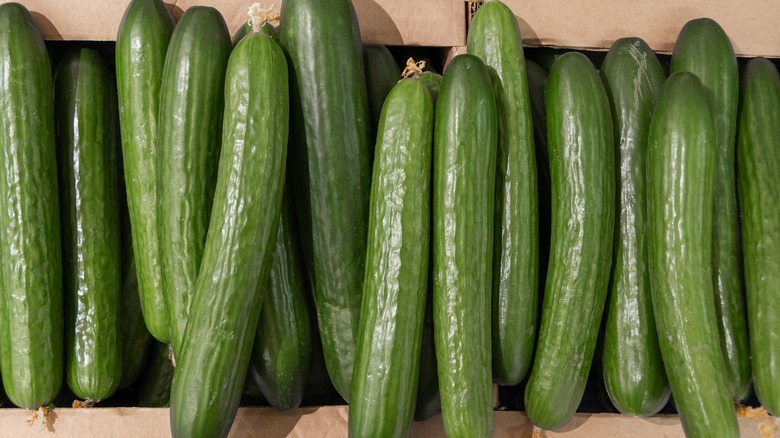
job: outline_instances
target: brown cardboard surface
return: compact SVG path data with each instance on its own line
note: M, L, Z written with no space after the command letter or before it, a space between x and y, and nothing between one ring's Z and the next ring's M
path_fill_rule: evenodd
M97 437L114 438L170 438L168 409L118 408L89 408L85 409L56 409L51 412L49 424L41 426L35 423L31 426L27 424L32 412L19 409L0 409L0 437L29 438ZM233 438L261 437L266 438L286 437L327 438L347 437L347 406L330 406L315 408L303 408L285 413L277 412L270 408L240 408L229 436ZM677 416L660 416L642 419L615 414L578 414L563 428L557 431L543 431L540 436L551 438L653 438L658 437L685 438ZM522 412L496 411L494 418L494 437L531 438L535 429ZM740 435L745 438L765 438L780 437L780 420L773 417L754 419L740 418ZM414 424L411 436L415 438L429 438L444 437L441 415L437 415L428 421Z
M633 36L642 38L657 52L670 53L680 30L688 20L707 16L717 21L729 35L737 55L780 57L780 2L776 0L753 0L735 1L713 0L634 0L630 1L608 0L550 0L546 1L504 0L517 17L524 43L533 46L553 46L590 49L608 49L616 39Z
M412 0L353 0L364 42L391 45L406 45L449 46L461 44L465 41L466 17L464 5L456 0L427 0L419 2ZM115 40L121 18L130 0L14 0L28 7L46 40ZM215 7L222 13L232 34L238 27L248 19L247 9L255 0L165 0L177 18L191 6L198 5ZM267 8L273 3L278 11L282 0L262 0L261 4ZM3 4L9 0L0 0Z

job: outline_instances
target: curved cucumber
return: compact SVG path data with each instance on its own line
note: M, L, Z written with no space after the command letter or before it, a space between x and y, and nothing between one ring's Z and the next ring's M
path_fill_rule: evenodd
M302 399L311 361L311 331L307 298L309 291L305 286L303 267L300 257L296 229L296 218L290 185L286 184L282 205L282 209L269 280L263 287L265 296L256 333L250 364L249 376L256 382L266 400L278 410L289 410L298 407Z
M741 83L741 99L737 150L738 154L739 201L741 217L750 345L754 389L761 404L773 415L780 416L780 318L780 181L777 176L780 165L780 74L770 60L758 58L748 61L742 72Z
M160 285L170 320L171 343L175 358L179 354L200 265L209 222L219 157L223 110L224 79L227 62L232 46L225 22L219 11L213 8L196 6L188 9L179 20L170 41L162 77L157 138L157 208L161 279Z
M676 41L671 61L671 72L688 71L697 75L707 90L713 110L716 130L716 166L714 183L713 220L712 275L718 315L721 345L726 361L731 394L737 401L749 396L751 382L750 353L747 329L745 297L742 288L742 260L737 199L735 138L738 97L738 68L733 48L724 30L714 20L703 18L689 21L682 29Z
M532 114L525 63L519 29L513 12L499 0L491 0L482 5L472 19L468 34L468 52L481 58L495 74L494 83L499 113L499 130L497 163L494 238L493 248L492 335L493 381L502 385L516 385L523 379L530 365L536 338L538 298L538 231L537 176Z
M688 72L678 72L669 76L663 88L652 119L648 143L648 199L651 279L653 308L664 366L686 437L735 437L739 435L734 407L731 400L724 360L719 344L718 327L713 293L711 251L712 246L713 182L716 160L716 135L706 89L695 75Z
M652 308L648 256L646 175L647 137L653 111L665 79L664 73L656 56L643 40L636 38L622 38L613 44L604 61L600 72L612 109L616 162L620 170L617 174L617 208L612 270L602 356L603 377L607 392L614 405L623 413L635 416L647 416L655 414L666 404L670 393L660 353Z
M168 45L174 27L173 18L162 0L131 0L120 24L116 45L116 73L123 161L129 211L142 311L148 330L159 342L170 342L169 319L161 287L161 273L159 261L160 245L158 233L156 168L158 159L157 146L158 113L160 98L161 79Z
M120 328L121 276L118 186L116 176L117 108L114 78L97 52L89 49L76 49L64 55L56 71L54 88L58 149L64 297L65 303L65 350L66 382L77 397L89 400L102 400L113 394L121 380L122 356Z
M313 288L325 361L334 386L348 402L355 357L365 260L371 174L370 119L359 29L351 0L286 0L281 9L280 40L287 53L291 77L290 88L291 110L291 176L295 193L303 253Z
M266 35L255 33L242 39L232 52L227 66L222 147L211 218L200 271L171 389L171 429L174 437L208 436L227 436L236 413L245 380L263 298L263 289L258 286L267 282L277 233L285 175L289 113L288 73L284 55L278 44Z
M356 437L374 436L397 437L409 435L412 423L418 383L423 322L427 289L430 240L431 168L434 104L427 87L413 77L400 81L389 93L381 112L374 162L365 279L355 367L352 384L349 423L349 435Z
M525 406L529 419L537 426L546 429L557 429L570 420L581 400L591 366L607 292L612 251L615 203L614 147L610 107L604 86L591 62L582 53L570 52L557 58L550 72L546 93L547 124L552 196L550 257L542 309L540 333L532 370L525 391Z
M12 403L23 408L34 409L45 406L55 398L62 384L63 364L63 313L61 251L51 65L44 42L28 10L17 3L0 4L0 367L5 391Z
M449 437L472 436L490 436L493 426L490 326L495 181L498 125L497 107L488 68L474 55L458 55L450 62L437 99L434 136L433 181L433 263L434 281L433 294L434 334L440 393L445 432Z

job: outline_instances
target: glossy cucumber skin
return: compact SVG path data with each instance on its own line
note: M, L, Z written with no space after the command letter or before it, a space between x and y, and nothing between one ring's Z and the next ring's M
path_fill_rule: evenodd
M591 62L582 54L571 52L557 58L550 72L546 92L546 109L552 197L550 257L545 288L539 337L532 370L525 391L525 406L529 419L537 426L544 429L555 429L564 425L571 417L581 401L596 345L596 340L606 299L611 261L615 207L615 179L613 133L610 107L604 86Z
M661 353L673 396L686 436L691 437L720 436L739 436L734 407L730 395L724 358L720 349L715 302L711 273L713 193L716 162L715 127L705 88L697 76L687 71L670 74L664 86L651 123L648 144L648 201L651 285L653 307Z
M436 102L439 90L440 90L443 79L443 76L437 73L427 71L420 75L418 79L425 85L431 93L433 101Z
M434 106L430 91L415 78L407 78L395 85L387 96L379 121L373 172L366 267L355 367L352 383L349 422L349 435L355 437L375 436L402 437L410 434L417 393L425 302L428 286L428 271L430 243L431 167Z
M303 254L315 294L318 322L325 360L331 380L340 394L348 401L357 339L366 251L371 169L370 119L359 29L351 1L288 0L283 3L281 11L280 40L287 54L290 71L291 129L290 153L291 173L296 199Z
M89 49L75 49L65 55L58 66L54 77L55 116L57 131L59 179L65 313L65 375L68 385L77 397L89 400L102 400L113 394L121 380L122 358L120 326L121 287L120 232L116 156L118 130L115 78L97 52Z
M284 55L278 44L266 35L255 33L242 39L231 54L226 73L225 108L220 162L209 229L189 317L176 365L171 391L170 411L172 436L177 437L204 436L227 436L236 413L245 380L263 298L263 289L258 286L267 281L277 234L285 175L289 113L288 78Z
M735 137L739 86L738 82L739 76L735 54L728 37L722 28L714 20L703 18L689 21L682 29L676 41L671 61L671 72L688 71L697 75L707 90L713 110L716 129L716 168L714 182L713 246L712 253L714 291L716 298L721 344L726 359L732 397L736 400L742 400L750 394L751 376L746 307L743 289L742 261L737 194Z
M768 59L758 58L747 62L742 72L738 140L737 146L738 160L738 175L744 269L746 290L753 384L757 396L762 405L773 415L780 416L780 307L780 201L780 184L777 171L780 167L780 76L776 67Z
M145 365L145 371L139 387L138 398L138 407L169 407L171 386L173 380L174 368L170 356L172 352L169 344L155 342L150 351L149 357Z
M646 178L647 170L647 140L652 114L665 80L663 70L656 56L643 40L636 38L622 38L613 44L604 61L600 73L609 98L612 111L617 171L616 187L617 195L614 249L602 357L603 378L609 397L621 413L636 416L650 416L659 411L667 403L670 393L661 356L652 308L649 267Z
M43 40L26 8L16 3L0 4L0 362L6 394L12 403L22 408L33 409L45 406L55 398L61 386L63 371L63 315L61 251L52 80L51 67Z
M456 56L449 64L437 99L434 134L433 181L433 300L434 334L440 393L445 432L449 437L474 436L490 436L493 426L490 330L495 178L498 128L497 106L488 69L478 57L469 54Z
M169 317L161 289L160 244L158 233L156 168L158 157L157 141L158 115L162 74L169 41L174 28L173 18L162 0L131 0L119 26L116 47L116 71L123 161L129 211L142 311L149 332L159 341L166 343L170 341Z
M474 16L469 28L467 44L468 52L481 58L492 71L499 114L499 129L496 183L495 217L493 250L492 335L493 381L502 385L517 385L524 378L530 365L537 333L538 283L538 236L537 174L533 132L532 112L520 32L514 14L505 4L497 0L484 3Z
M390 91L401 78L401 71L392 54L386 46L380 45L366 45L363 49L363 54L365 69L367 92L368 99L372 124L372 132L376 133L379 123L381 112L386 98Z
M177 24L169 44L162 76L157 138L157 209L161 280L160 284L167 309L174 357L179 353L197 278L208 228L219 158L222 121L225 70L232 47L227 27L221 13L212 7L195 7L188 8Z
M264 298L256 333L250 364L249 376L256 382L266 400L276 409L284 411L296 408L301 403L311 361L311 331L307 298L309 291L305 284L304 268L299 252L299 244L296 232L297 226L291 188L287 182L282 203L282 210L269 280L264 286Z

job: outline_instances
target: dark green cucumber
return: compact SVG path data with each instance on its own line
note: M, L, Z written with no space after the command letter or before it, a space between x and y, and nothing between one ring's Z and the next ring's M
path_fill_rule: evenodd
M426 71L420 74L418 79L421 83L425 85L431 93L433 101L436 102L441 85L443 80L443 76L437 73Z
M697 76L688 72L677 72L668 77L656 106L649 132L647 164L651 288L654 314L663 361L685 434L689 437L735 437L739 435L724 359L719 343L718 326L712 280L712 257L713 195L716 160L716 132L706 90Z
M123 279L121 293L120 326L122 357L122 374L118 389L127 388L139 379L143 373L152 339L144 322L138 291L138 282L131 240L128 233L127 238L123 238L122 259L123 268L122 273Z
M120 224L116 170L116 150L118 146L117 113L115 78L97 52L90 49L75 49L65 54L57 68L54 83L56 127L57 131L65 321L65 376L68 385L77 397L88 400L102 400L112 395L121 381L122 355L120 327L121 277Z
M281 11L280 39L287 52L290 71L291 121L291 173L299 218L303 253L314 290L320 332L325 360L332 382L341 395L348 401L355 356L366 250L371 167L370 120L359 29L351 0L288 0L283 3Z
M232 41L234 47L243 37L253 32L253 26L248 23L243 25L235 32ZM273 38L278 41L278 29L268 22L264 22L260 27L260 31Z
M777 176L780 165L780 76L776 67L768 59L758 58L748 61L742 72L738 140L737 146L738 164L739 199L743 241L743 250L753 384L758 400L773 415L780 416L780 317L780 181Z
M417 395L414 417L414 421L424 421L428 419L441 409L441 404L438 380L434 339L433 310L433 278L429 270L428 290L426 298L426 303L422 331L422 337Z
M501 385L517 385L525 376L530 364L536 339L538 298L538 233L537 174L534 144L532 114L521 37L514 13L499 0L488 0L479 9L472 19L469 29L467 42L468 52L481 58L494 73L494 85L499 113L499 129L496 180L492 301L492 380Z
M451 61L445 74L436 104L433 169L433 265L434 277L433 298L434 332L440 393L445 432L449 437L470 436L489 436L493 428L490 333L494 203L498 126L497 106L488 69L480 59L472 55L458 55Z
M289 410L298 407L302 399L311 360L311 331L307 298L309 291L306 287L304 269L300 256L296 230L297 226L290 183L286 183L282 205L282 209L269 280L263 287L265 296L255 337L250 364L249 374L257 383L267 401L278 410Z
M146 365L144 374L140 384L138 395L138 407L168 407L170 399L171 387L174 372L174 368L170 357L172 352L169 344L165 344L158 342L154 342Z
M401 78L401 71L392 54L386 46L380 45L367 45L363 49L368 100L372 124L372 132L376 133L379 123L380 117L384 102L390 91Z
M531 373L525 391L525 408L529 418L536 426L546 429L555 429L564 425L574 413L582 398L593 357L607 293L612 251L615 204L615 180L613 135L610 107L604 86L591 62L582 53L570 52L557 58L550 72L546 92L546 110L552 197L551 214L551 248L541 316L540 334Z
M225 22L219 11L213 8L196 6L188 9L179 20L170 41L162 77L157 136L157 208L162 293L168 313L174 359L179 354L202 257L214 192L219 155L222 124L225 69L232 46Z
M647 241L646 153L647 149L647 138L653 111L665 79L664 73L656 56L643 40L636 38L625 38L615 41L605 59L600 72L612 109L616 164L620 170L616 174L617 199L613 259L602 356L603 379L610 399L620 412L635 416L649 416L655 414L666 404L670 393L660 353L652 308Z
M132 233L141 306L147 327L152 335L161 342L170 342L169 319L161 289L160 252L157 216L157 185L156 181L158 112L160 99L160 86L168 44L174 27L173 18L162 0L131 0L120 24L116 46L116 71L124 172Z
M266 35L253 33L240 41L230 56L225 79L225 105L221 154L210 224L197 283L171 389L171 427L173 437L209 436L227 436L237 411L247 371L263 298L263 288L259 287L267 281L273 255L281 207L287 149L289 112L288 73L284 55L278 44Z
M430 91L415 78L406 78L396 84L386 98L379 121L373 172L366 266L360 325L350 402L349 435L356 437L378 436L387 437L407 436L411 430L418 383L423 323L427 290L430 241L431 170L434 105Z
M6 393L13 404L30 410L45 406L54 399L61 386L63 370L63 317L61 252L52 79L51 67L44 42L28 10L17 3L0 4L0 366Z
M735 136L738 99L738 69L734 51L727 35L715 21L707 18L690 20L682 29L676 41L671 61L671 72L688 71L697 75L707 90L712 108L716 129L716 166L714 182L713 220L712 277L719 321L721 347L727 362L728 383L732 397L739 401L749 396L751 383L750 354L742 273L742 260L737 199Z

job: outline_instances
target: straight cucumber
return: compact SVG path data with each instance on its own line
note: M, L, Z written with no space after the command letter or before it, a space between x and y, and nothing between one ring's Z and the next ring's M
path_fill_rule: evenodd
M375 134L378 127L381 113L385 100L390 91L401 78L401 71L392 54L386 46L380 45L368 45L363 48L363 55L365 67L367 93L372 123L372 130Z
M172 351L169 345L158 342L155 342L151 349L148 360L145 367L145 372L141 381L138 394L138 407L168 407L170 403L170 395L174 369L170 356Z

